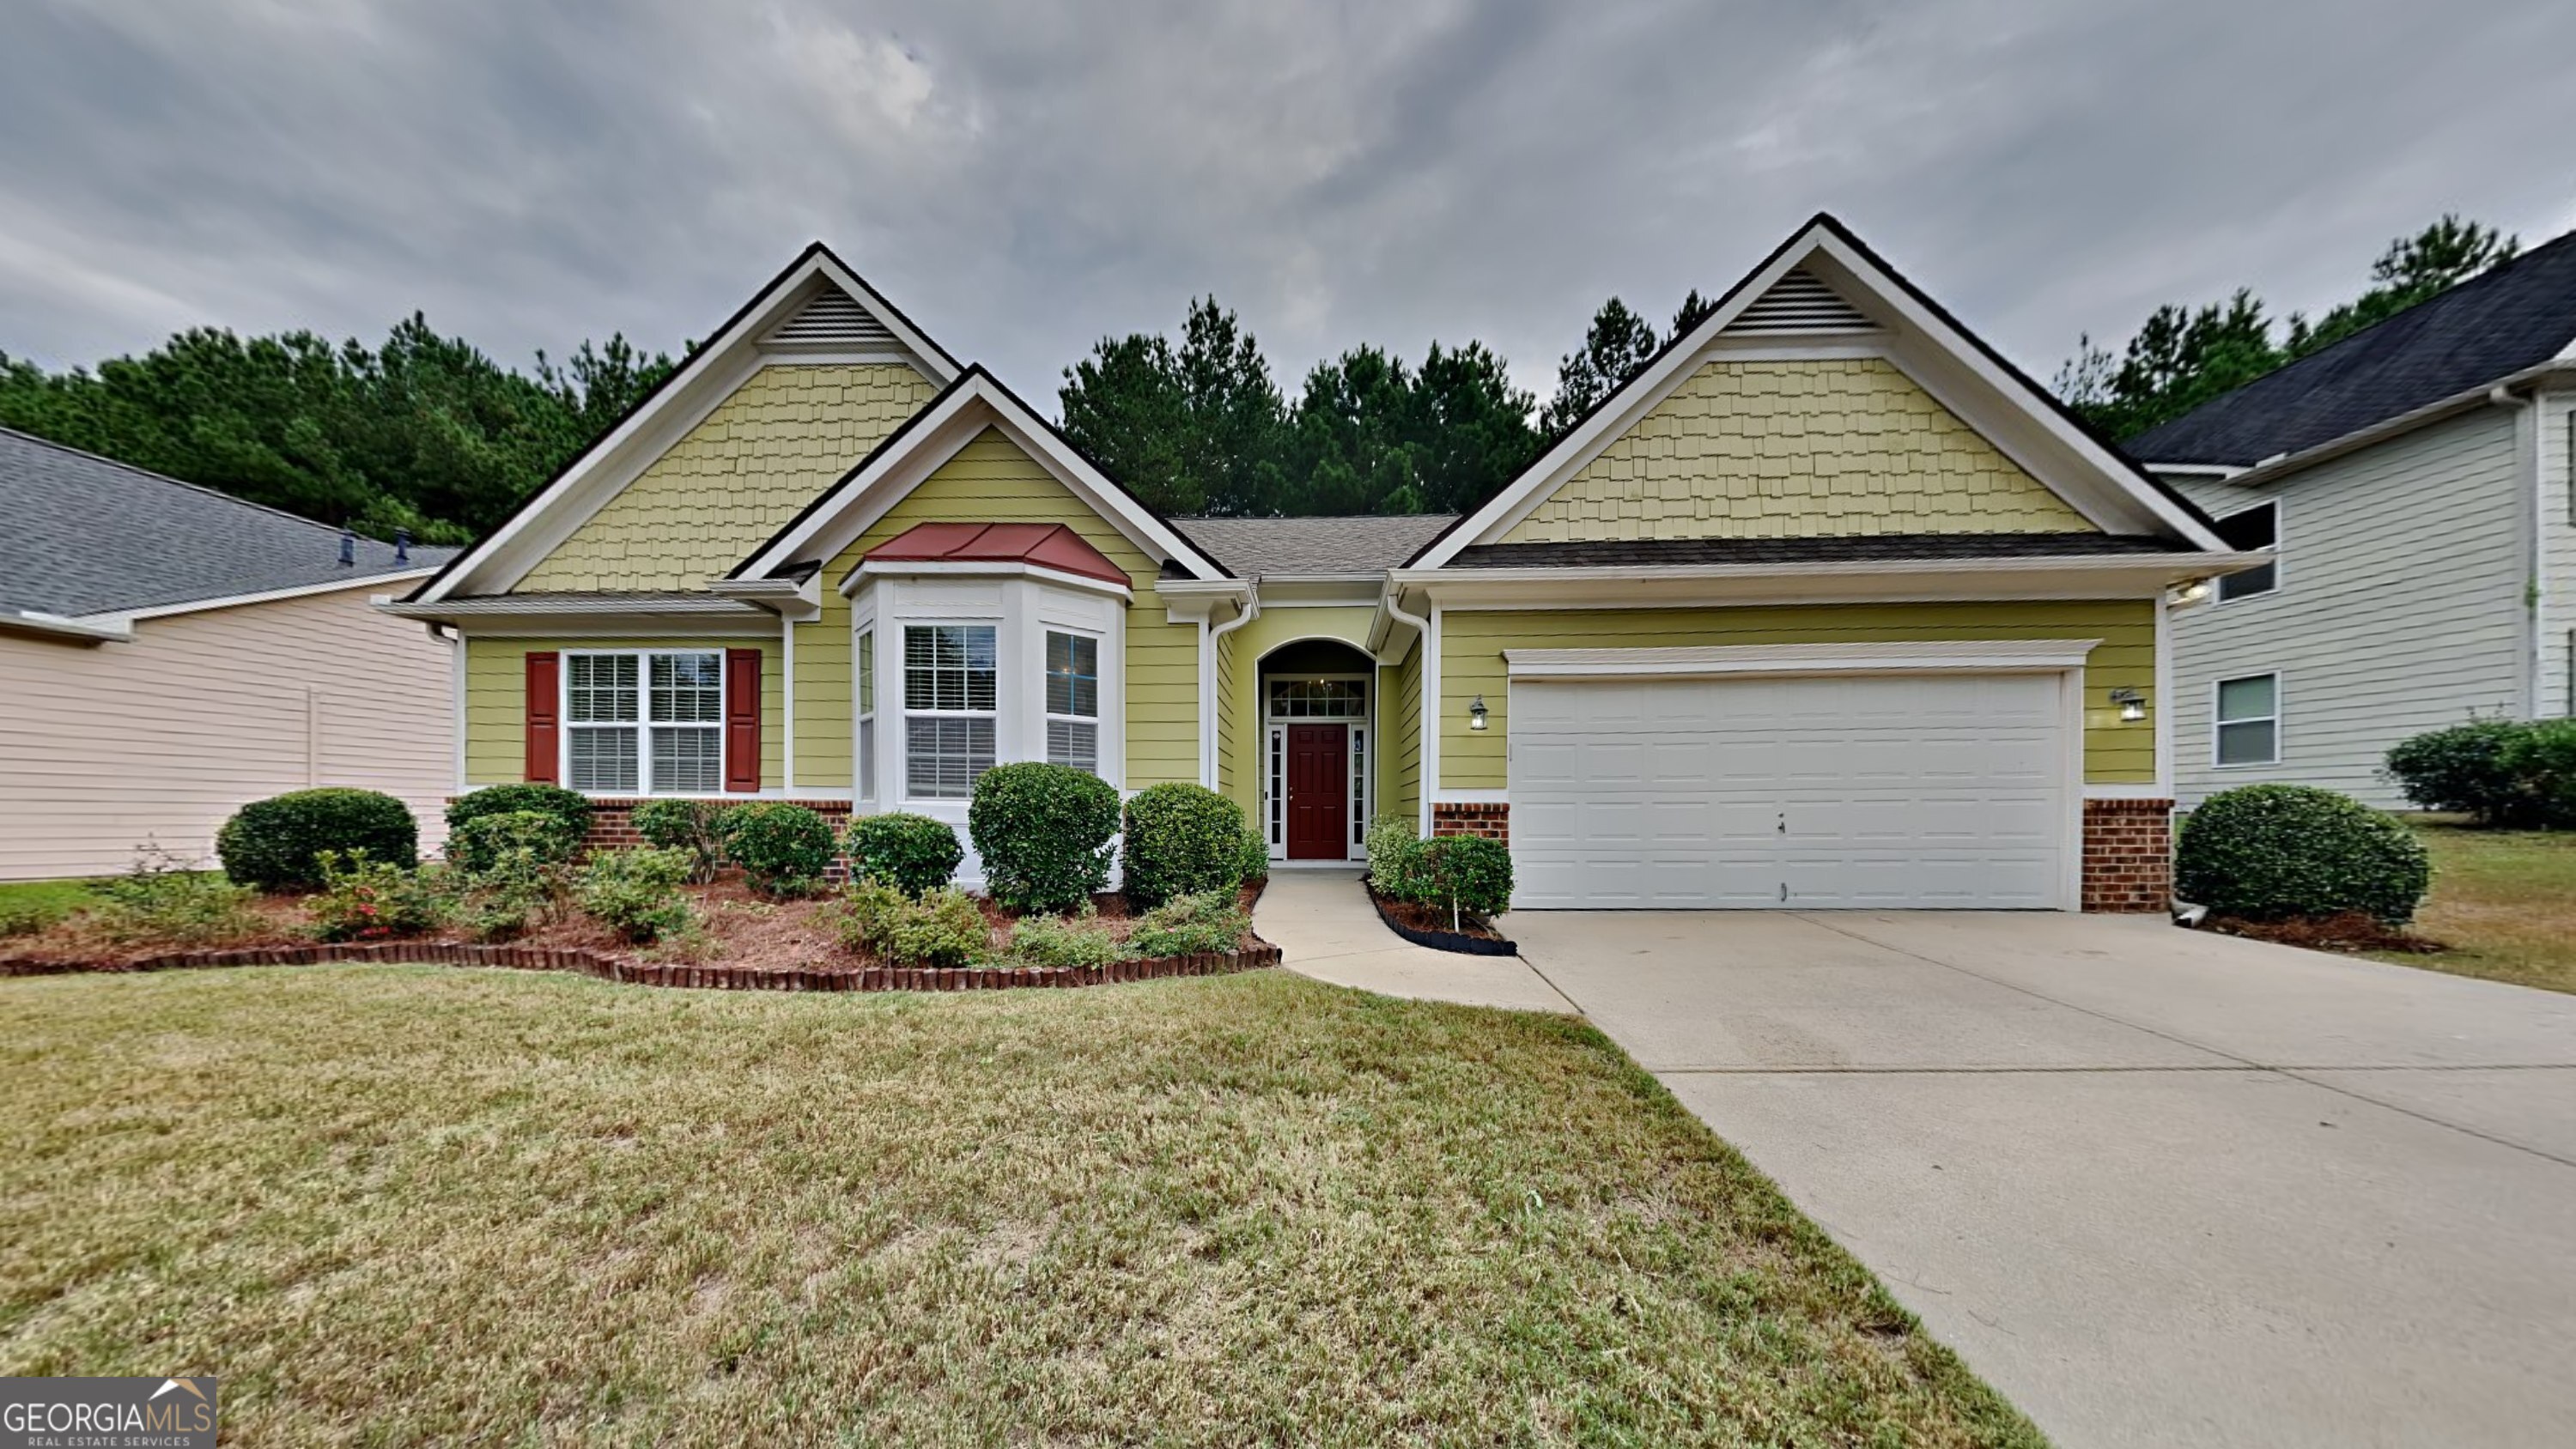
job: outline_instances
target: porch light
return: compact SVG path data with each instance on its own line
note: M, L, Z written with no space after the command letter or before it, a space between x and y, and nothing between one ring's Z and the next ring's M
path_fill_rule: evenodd
M2147 718L2147 712L2144 697L2135 688L2121 687L2112 690L2108 697L2111 702L2119 706L2119 719L2125 723L2141 722Z
M1488 709L1480 693L1474 699L1469 708L1470 722L1469 728L1473 731L1483 731L1487 729Z

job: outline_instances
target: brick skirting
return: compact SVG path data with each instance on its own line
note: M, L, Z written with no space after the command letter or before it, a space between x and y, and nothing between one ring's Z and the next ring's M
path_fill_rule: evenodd
M2087 799L2083 806L2082 909L2087 912L2120 913L2160 912L2169 908L2172 892L2171 825L2173 800L2157 799Z
M632 823L632 810L649 801L645 798L594 799L584 844L585 850L624 849L646 844ZM783 802L801 805L820 814L838 837L847 825L853 808L849 800L801 799ZM749 802L763 797L745 796L714 799L712 803L729 805Z
M1509 844L1508 818L1510 806L1506 803L1478 803L1434 802L1432 832L1434 836L1465 835L1479 836Z

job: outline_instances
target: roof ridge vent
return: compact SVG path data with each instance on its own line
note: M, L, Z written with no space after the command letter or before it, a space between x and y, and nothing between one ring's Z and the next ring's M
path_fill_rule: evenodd
M1721 330L1721 337L1754 334L1871 332L1881 330L1868 316L1842 297L1830 284L1802 268L1790 270Z
M843 351L856 350L892 350L900 346L890 328L861 302L836 285L826 284L811 300L762 339L765 347Z

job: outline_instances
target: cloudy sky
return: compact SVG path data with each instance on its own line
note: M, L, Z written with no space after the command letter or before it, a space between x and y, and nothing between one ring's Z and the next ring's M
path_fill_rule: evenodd
M1210 291L1243 314L1284 376L1361 339L1402 349L1480 336L1541 391L1595 305L1613 291L1661 318L1690 286L1720 290L1812 211L1831 209L2010 355L2046 377L2082 330L2122 337L2150 305L2252 285L2282 309L2348 296L2386 238L2453 209L2541 239L2576 226L2576 4L2282 0L1805 0L1805 4L1132 0L1077 6L840 0L12 0L0 66L0 350L58 365L140 349L186 324L376 337L415 307L512 363L614 330L665 349L704 334L810 238L823 237L944 343L1050 405L1059 370L1104 333L1173 327L1189 295Z

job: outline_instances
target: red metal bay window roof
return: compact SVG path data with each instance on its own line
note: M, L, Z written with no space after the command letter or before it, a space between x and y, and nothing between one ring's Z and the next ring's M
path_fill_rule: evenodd
M1130 576L1074 531L1063 524L934 522L919 524L867 552L866 563L995 564L1020 563L1128 587Z

